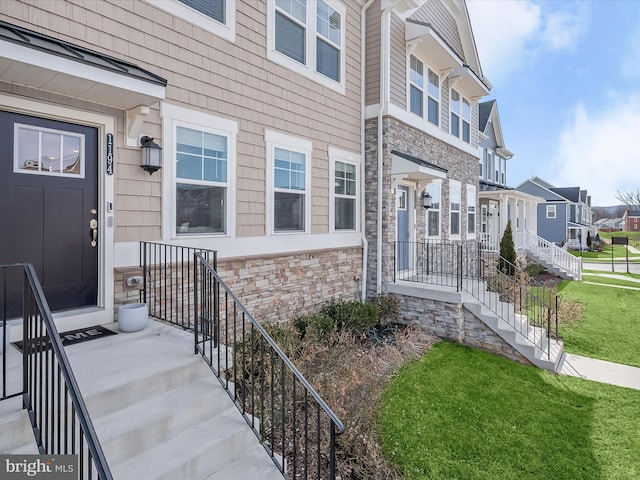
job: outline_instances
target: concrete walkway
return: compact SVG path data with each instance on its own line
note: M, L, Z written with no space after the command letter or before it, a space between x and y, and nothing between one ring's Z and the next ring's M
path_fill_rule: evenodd
M640 368L625 365L592 358L566 353L565 357L561 364L559 371L560 374L572 376L608 384L640 390Z

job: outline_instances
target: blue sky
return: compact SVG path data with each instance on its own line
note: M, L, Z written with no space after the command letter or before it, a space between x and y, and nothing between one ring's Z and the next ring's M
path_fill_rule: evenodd
M508 162L508 185L515 186L526 179L536 175L559 187L579 186L589 192L594 206L615 205L621 203L614 198L617 191L634 191L640 188L640 0L466 0L483 72L494 87L487 99L497 99L506 148L516 155Z

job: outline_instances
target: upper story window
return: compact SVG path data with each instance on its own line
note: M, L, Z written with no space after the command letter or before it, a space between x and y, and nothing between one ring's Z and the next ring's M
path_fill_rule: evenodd
M333 0L318 0L313 2L305 0L269 0L268 58L337 91L344 93L344 49L345 33L344 24L346 11L343 5Z
M155 6L168 12L174 16L185 20L232 42L235 41L235 0L146 0Z
M432 198L432 207L427 210L427 237L440 237L440 221L441 199L441 180L436 180L427 186L427 191Z
M452 88L450 98L450 111L451 115L450 128L450 133L468 143L470 143L471 106L468 100L460 95L455 89Z
M483 148L479 146L479 178L483 180L485 158L485 154L486 154Z
M506 160L505 158L501 158L501 167L500 176L501 174L500 183L503 185L507 184L506 183Z
M500 167L502 159L502 158L496 155L495 157L494 170L495 168L494 175L494 181L499 184L500 176Z
M224 0L178 0L178 1L199 12L221 23L225 24L225 4Z
M305 233L309 231L310 205L311 201L310 196L310 167L312 146L310 141L271 131L267 131L265 135L267 146L268 189L269 209L269 232L274 233L281 233L292 232Z
M337 231L354 230L358 229L358 189L359 191L358 181L359 155L344 151L331 147L329 149L329 157L331 164L331 175L333 179L333 188L331 192L332 202L332 212L331 210L333 230Z
M411 112L423 118L426 107L426 119L431 123L435 125L439 125L440 97L440 78L434 71L424 66L423 62L413 55L410 55L410 75L409 102ZM427 74L426 82L427 87L425 96L425 70Z
M546 208L546 218L556 218L556 205L547 205Z

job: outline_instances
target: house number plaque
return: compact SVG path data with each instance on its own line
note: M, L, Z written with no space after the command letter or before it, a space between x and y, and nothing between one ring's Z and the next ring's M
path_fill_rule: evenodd
M108 133L106 137L106 175L113 175L113 134Z

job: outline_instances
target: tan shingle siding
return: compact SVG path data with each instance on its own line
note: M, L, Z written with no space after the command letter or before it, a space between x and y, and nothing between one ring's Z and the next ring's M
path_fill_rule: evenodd
M339 94L266 59L266 3L252 1L236 1L236 42L231 43L169 14L144 1L120 0L31 2L1 2L0 9L7 21L132 62L167 79L166 97L168 102L179 104L238 122L237 151L237 179L230 179L230 186L237 189L236 212L237 236L264 235L265 226L265 165L264 128L276 129L311 140L315 148L325 152L329 145L353 151L360 150L360 9L356 2L343 2L346 8L345 77L346 95ZM149 176L137 166L137 150L116 148L116 241L139 240L155 232L160 235L160 206L157 199L149 205L155 215L140 217L142 211L128 210L136 204L135 195L152 195L159 198L161 193L160 175ZM328 228L328 188L315 188L312 193L322 198L317 202L321 211L313 216L313 229L323 231ZM144 132L156 137L162 145L160 119L153 114L145 124ZM156 218L158 223L154 231L146 227L136 230L132 223L143 220L146 224ZM119 146L124 142L124 120L118 126ZM314 175L328 175L328 160L322 168L314 171Z

